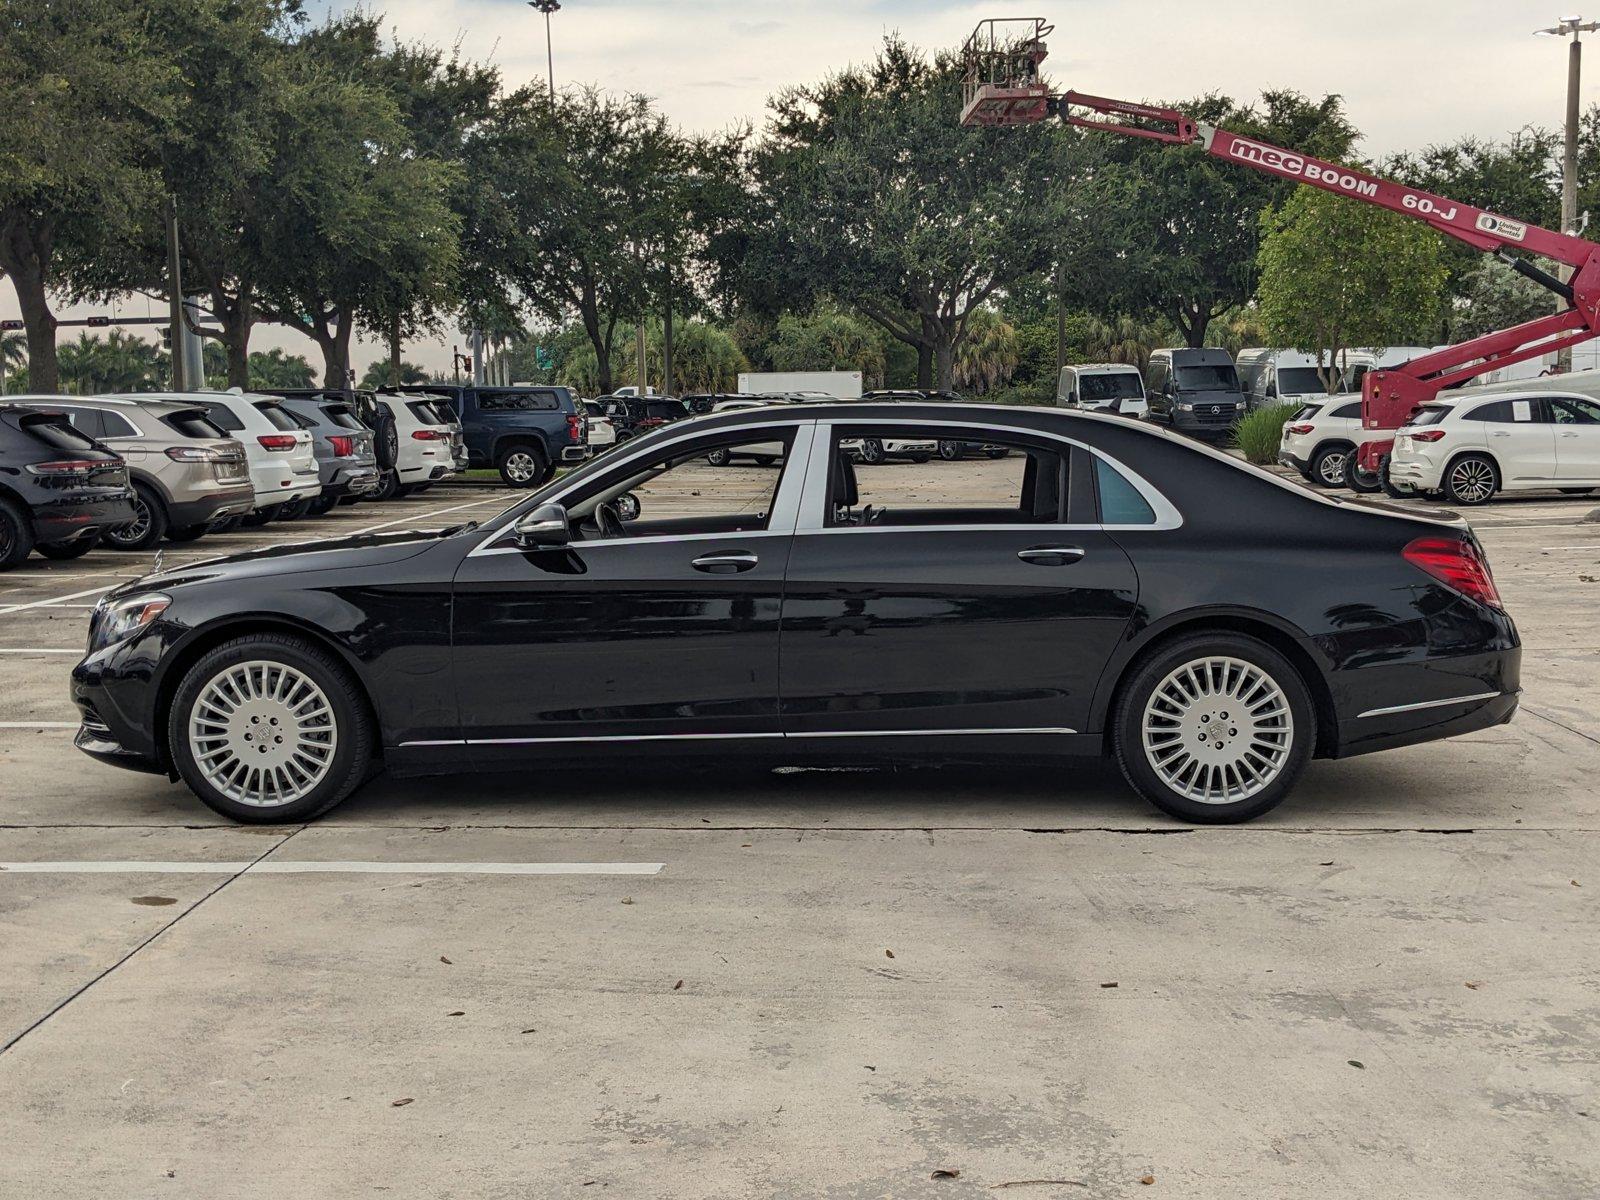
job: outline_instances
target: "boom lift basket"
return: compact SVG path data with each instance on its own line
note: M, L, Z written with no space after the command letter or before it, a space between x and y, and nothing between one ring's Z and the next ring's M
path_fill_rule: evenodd
M1046 119L1052 113L1052 90L1040 79L1039 68L1047 53L1044 40L1054 28L1041 18L988 19L980 22L963 47L963 102L961 124L968 126L992 127L1032 123Z

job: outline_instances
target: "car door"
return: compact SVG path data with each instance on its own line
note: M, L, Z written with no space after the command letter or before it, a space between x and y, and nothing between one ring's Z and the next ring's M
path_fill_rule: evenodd
M1542 399L1534 397L1504 400L1480 406L1468 415L1468 419L1480 422L1484 441L1499 465L1503 486L1511 489L1548 487L1554 484L1557 472L1555 427L1549 419Z
M1088 729L1090 702L1102 670L1135 611L1139 586L1131 561L1092 516L1088 459L1068 443L988 425L883 421L818 426L810 458L811 464L783 602L781 689L784 733L831 751L850 749L851 740L900 736L1058 733ZM928 505L927 468L876 466L856 471L843 446L858 439L920 436L982 442L1011 450L1005 458L971 460L961 468L970 478L954 481L959 503Z
M495 534L465 557L455 579L452 621L455 680L465 739L477 764L495 768L568 747L670 743L693 751L779 738L778 669L780 607L805 461L785 453L784 463L760 464L747 454L750 444L793 443L801 421L763 425L755 436L701 433L661 442L641 453L616 452L616 464L586 474L570 490L551 493L569 506L574 538L559 548L521 550L509 530ZM614 500L625 494L639 500L636 518L621 526ZM730 461L712 462L707 457L723 447L735 451Z
M1575 397L1546 397L1555 435L1557 478L1561 484L1600 484L1600 405L1591 400Z

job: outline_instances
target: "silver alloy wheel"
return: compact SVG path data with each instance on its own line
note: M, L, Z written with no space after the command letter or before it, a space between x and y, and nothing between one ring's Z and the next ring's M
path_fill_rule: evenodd
M518 484L528 483L535 479L538 469L537 461L530 452L523 450L514 450L508 454L505 463L505 470L508 476Z
M148 503L136 493L132 503L136 518L126 525L107 531L106 537L117 544L132 544L144 538L149 533L152 517Z
M1230 804L1249 798L1272 784L1289 759L1295 733L1288 697L1271 675L1256 665L1237 658L1216 656L1194 660L1173 670L1157 685L1146 703L1141 717L1142 745L1146 760L1164 784L1176 794L1202 804Z
M327 776L338 744L337 722L327 696L307 675L279 661L252 660L225 668L206 683L189 713L188 748L204 778L225 797L242 804L265 808L286 805L306 795Z
M1455 464L1450 470L1450 487L1453 494L1462 501L1470 504L1483 502L1493 495L1494 487L1494 473L1492 467L1481 459L1467 458Z
M1322 481L1329 486L1339 486L1344 483L1346 468L1350 456L1348 451L1330 451L1322 457L1318 465L1318 473Z

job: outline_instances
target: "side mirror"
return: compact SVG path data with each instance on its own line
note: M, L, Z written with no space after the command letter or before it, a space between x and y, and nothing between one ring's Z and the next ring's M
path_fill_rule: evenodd
M632 521L637 519L642 511L642 505L637 495L632 492L626 492L617 497L614 503L619 517L622 521Z
M566 546L570 543L571 535L568 515L564 507L559 504L552 503L539 506L519 519L513 527L516 544L520 549L531 550Z

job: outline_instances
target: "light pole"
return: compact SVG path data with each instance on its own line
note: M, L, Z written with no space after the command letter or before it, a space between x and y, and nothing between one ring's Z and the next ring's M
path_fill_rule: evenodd
M1580 113L1579 90L1581 59L1581 33L1600 30L1600 23L1583 21L1581 16L1562 17L1557 25L1536 31L1539 36L1570 36L1563 167L1561 224L1563 233L1577 235L1577 155ZM1566 348L1558 352L1557 373L1568 373L1571 368L1571 350ZM1572 267L1563 267L1560 274L1563 280L1571 279Z
M528 0L529 6L543 13L545 18L547 41L547 75L550 97L553 104L555 98L553 78L553 52L551 42L551 34L550 21L551 14L559 10L561 6L559 0Z

